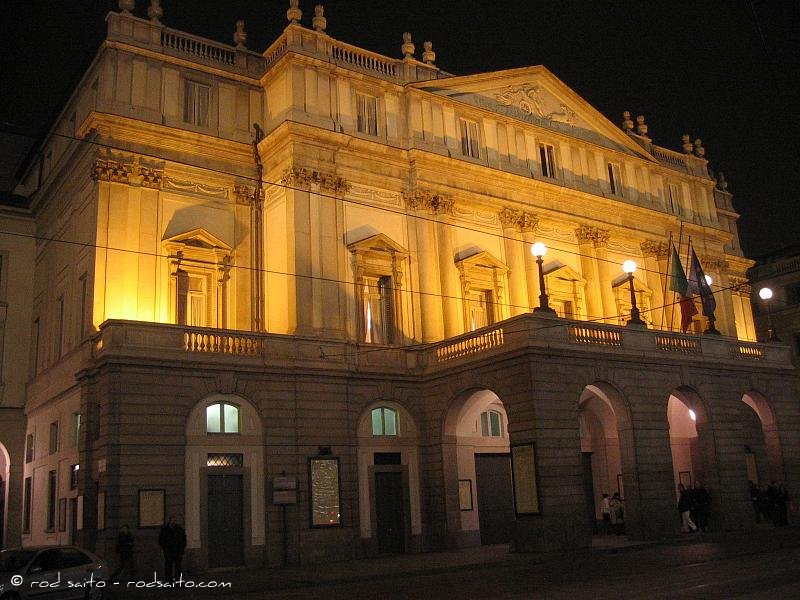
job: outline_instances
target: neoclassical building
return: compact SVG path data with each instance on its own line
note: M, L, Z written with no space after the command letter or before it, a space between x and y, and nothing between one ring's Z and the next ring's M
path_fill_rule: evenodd
M120 525L133 526L144 563L157 557L157 526L174 514L187 529L190 569L313 561L509 541L519 551L577 548L590 544L602 493L620 491L626 500L628 534L642 540L677 534L676 486L702 481L712 493L716 528L752 527L747 481L785 480L793 494L800 492L800 405L787 346L756 343L745 270L730 193L710 176L701 141L685 137L682 152L654 145L642 116L615 125L541 65L460 77L440 70L429 42L420 54L408 33L395 59L330 38L321 6L310 20L292 0L285 31L262 53L250 51L241 21L230 46L168 28L158 2L140 19L129 0L107 16L108 36L31 164L17 192L28 197L36 242L30 249L30 372L25 396L26 439L10 457L22 510L14 516L22 544L78 543L110 555ZM713 284L718 336L698 314L685 334L668 277L671 238L684 257L689 238ZM644 324L628 327L634 298ZM631 279L620 268L627 259L639 264ZM534 241L547 245L539 260L530 252Z

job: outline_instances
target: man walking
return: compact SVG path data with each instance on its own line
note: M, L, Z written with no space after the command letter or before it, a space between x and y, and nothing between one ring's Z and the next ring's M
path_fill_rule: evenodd
M174 516L171 516L166 524L161 527L159 538L159 544L163 551L165 564L164 575L165 581L172 583L181 576L182 572L181 564L183 555L186 545L186 537L184 529L178 525Z

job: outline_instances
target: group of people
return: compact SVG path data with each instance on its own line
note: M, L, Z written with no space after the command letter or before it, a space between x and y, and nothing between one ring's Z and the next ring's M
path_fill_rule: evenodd
M624 510L624 502L619 492L615 492L610 499L607 493L602 494L601 508L603 533L607 535L613 534L618 535L623 535L625 531Z
M182 559L186 544L186 537L184 529L179 525L174 517L170 517L167 523L161 527L158 540L164 556L164 580L172 583L179 579L182 573ZM136 570L134 550L135 540L129 527L126 523L120 529L116 545L116 551L119 561L118 567L111 576L111 581L115 581L126 569L128 580L136 580Z
M788 519L789 495L783 483L772 482L768 485L759 486L750 480L750 497L757 523L764 522L772 522L776 526L784 526L788 525Z
M711 498L709 493L703 485L699 482L695 482L694 487L686 488L683 483L680 483L678 489L679 493L677 509L681 517L681 530L686 533L698 531L708 531L711 512Z

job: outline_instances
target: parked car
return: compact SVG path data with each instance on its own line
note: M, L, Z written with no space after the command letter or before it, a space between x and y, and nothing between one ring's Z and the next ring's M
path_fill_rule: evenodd
M103 592L111 572L106 562L88 551L72 546L49 546L11 549L0 552L0 600L26 600L30 598L44 600L90 599L95 600L102 598Z

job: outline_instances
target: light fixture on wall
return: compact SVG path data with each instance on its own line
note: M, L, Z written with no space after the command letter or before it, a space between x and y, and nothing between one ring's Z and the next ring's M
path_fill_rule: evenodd
M537 313L556 316L556 311L549 307L549 299L547 293L543 270L543 256L547 253L547 248L545 244L540 242L536 242L531 247L531 253L535 256L538 267L539 284L540 288L539 305L532 310Z

